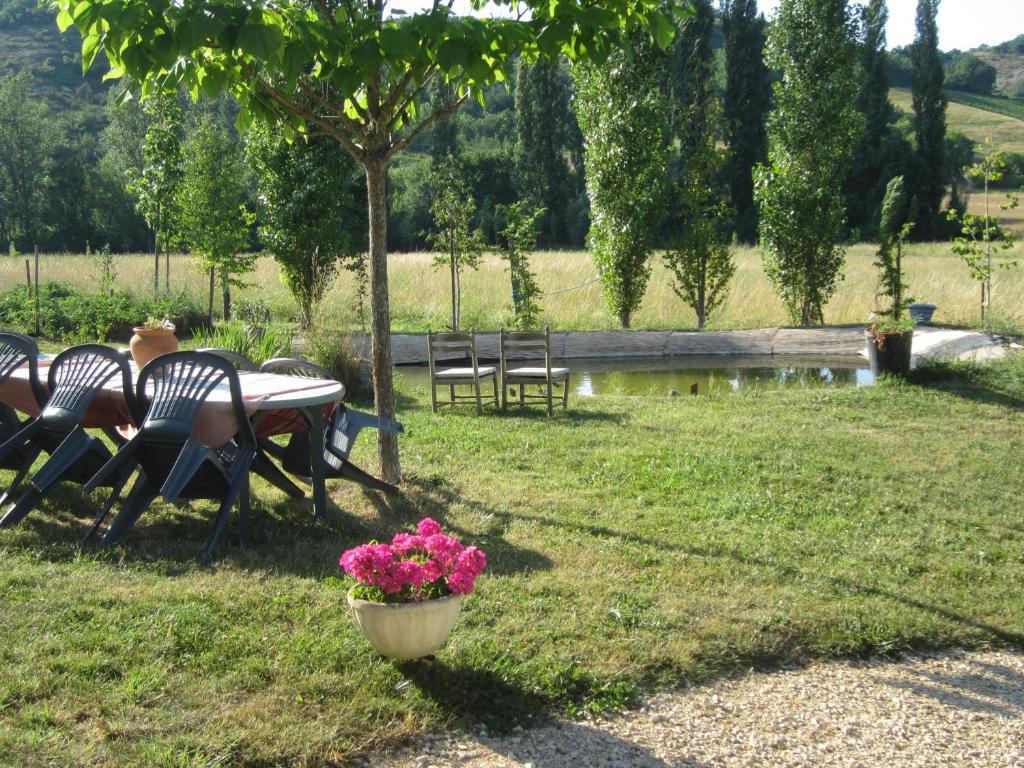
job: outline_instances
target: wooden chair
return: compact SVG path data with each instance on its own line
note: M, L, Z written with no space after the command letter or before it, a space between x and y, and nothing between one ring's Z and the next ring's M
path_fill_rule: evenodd
M494 406L498 407L498 394L497 371L494 366L479 366L476 350L474 333L436 333L428 330L428 357L431 386L431 400L433 413L437 412L438 405L455 405L461 402L475 402L478 415L482 413L481 382L489 379L492 383ZM438 355L449 357L456 354L462 357L468 357L472 365L459 367L438 367ZM446 401L438 401L437 396L437 385L448 386L450 399ZM455 386L467 385L474 387L474 395L456 395Z
M567 408L570 373L568 368L552 367L551 359L549 326L542 332L510 332L500 329L499 338L499 348L502 383L502 409L507 408L509 387L519 385L519 404L524 405L530 402L545 402L548 416L553 414L553 390L556 384L562 387L562 403L563 409ZM520 364L513 368L509 368L508 353L535 353L538 358L543 350L544 366L532 366ZM542 388L542 394L526 394L526 386L536 385Z

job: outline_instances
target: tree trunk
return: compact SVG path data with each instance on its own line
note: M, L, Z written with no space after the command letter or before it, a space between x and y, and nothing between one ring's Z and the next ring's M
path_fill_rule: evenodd
M697 317L697 326L698 330L703 330L705 325L706 315L707 266L707 258L701 259L700 276L698 289L696 313Z
M223 308L223 319L228 322L231 318L231 301L229 276L226 272L221 272Z
M395 404L390 337L390 323L387 262L386 160L370 159L365 164L367 183L369 215L370 278L371 296L372 374L376 414L384 418L395 419ZM378 458L383 479L388 483L397 484L401 478L397 434L380 429L377 433Z
M207 314L208 325L212 327L213 323L213 306L215 282L215 270L211 266L209 274L209 285L208 308L208 316Z
M165 250L165 291L169 293L170 292L169 281L170 259L170 252Z
M159 293L160 249L159 226L159 211L157 217L157 226L152 229L153 235L153 249L155 261L154 282L154 294Z
M457 309L457 274L454 251L454 247L450 244L449 255L451 291L451 330L456 333L459 329L459 321ZM452 241L454 236L450 235Z

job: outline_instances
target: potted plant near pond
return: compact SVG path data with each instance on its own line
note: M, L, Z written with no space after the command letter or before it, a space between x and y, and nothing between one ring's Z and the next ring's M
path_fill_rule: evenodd
M140 368L157 356L178 350L178 342L175 336L175 325L165 318L161 320L150 316L143 324L133 328L134 334L129 343L132 356L135 362Z
M446 640L460 612L462 598L472 592L476 579L486 567L486 556L474 546L465 546L455 537L444 534L439 524L428 517L419 522L416 534L399 533L388 543L370 542L342 553L339 564L357 583L348 593L347 598L359 628L381 656L398 659L416 659L433 654Z
M880 243L875 264L880 270L880 284L876 299L885 298L888 304L887 308L876 311L876 320L866 331L867 352L873 376L884 373L904 375L910 370L914 320L902 317L906 302L904 298L906 287L902 280L902 247L914 224L905 221L906 199L903 176L897 176L889 182L883 202L879 230Z

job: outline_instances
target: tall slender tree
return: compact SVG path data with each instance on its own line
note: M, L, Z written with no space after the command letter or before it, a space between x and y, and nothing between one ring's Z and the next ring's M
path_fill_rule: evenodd
M859 52L855 40L855 29L847 0L782 0L769 36L769 63L782 71L782 78L775 86L776 107L768 122L769 147L768 164L758 167L755 193L760 209L760 234L767 251L765 268L793 320L803 326L822 323L824 306L835 290L845 256L841 243L845 222L845 209L842 188L862 126L862 118L856 109Z
M729 212L720 178L723 156L716 144L717 129L721 116L715 85L711 39L714 25L714 12L710 0L694 0L695 16L682 26L671 47L668 87L671 110L670 145L676 149L676 171L669 197L669 246L663 257L673 276L673 290L696 312L698 329L703 329L709 313L723 302L735 267L728 247L723 240L724 222Z
M515 108L516 142L514 152L514 181L519 198L532 200L535 206L546 209L541 224L541 242L550 246L564 241L567 206L570 194L570 175L565 153L568 119L568 97L557 62L541 60L531 63L520 58L516 71Z
M664 71L664 53L642 38L634 40L630 54L623 50L612 52L604 64L581 64L574 69L577 86L577 112L585 143L586 181L592 216L589 240L608 306L624 328L628 328L635 311L640 307L650 275L650 260L656 233L664 215L668 152L665 145L668 105L660 87Z
M945 145L947 100L943 94L944 69L938 46L938 33L936 19L940 0L918 0L915 37L911 50L913 70L912 89L913 125L916 147L912 191L912 208L915 212L918 226L915 231L919 237L934 238L940 235L944 226L939 214L945 190Z
M886 26L888 15L886 0L871 0L867 6L860 7L859 29L860 33L862 76L857 102L858 111L864 116L864 132L855 150L851 170L846 182L846 201L849 227L865 235L873 235L879 220L882 202L889 179L893 174L885 151L894 109L888 95L888 57L886 51Z
M47 188L47 169L56 149L57 133L39 101L31 95L31 77L27 72L0 78L0 238L5 246L11 242L30 250L42 234L43 212L46 206Z
M741 241L752 242L756 239L758 214L753 191L753 169L767 158L766 117L771 105L772 94L769 72L765 62L765 20L758 14L756 0L722 0L721 10L724 39L726 82L723 105L725 138L729 151L724 173L729 185L734 213L734 231Z

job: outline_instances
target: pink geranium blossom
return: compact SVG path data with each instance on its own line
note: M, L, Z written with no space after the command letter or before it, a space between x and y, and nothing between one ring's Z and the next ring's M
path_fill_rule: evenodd
M376 542L355 547L341 554L339 565L362 586L372 588L371 593L386 601L407 602L435 598L450 594L464 595L472 592L476 579L486 567L486 555L474 546L467 547L454 537L444 534L439 523L429 518L424 518L417 526L417 534L397 533L389 544Z

